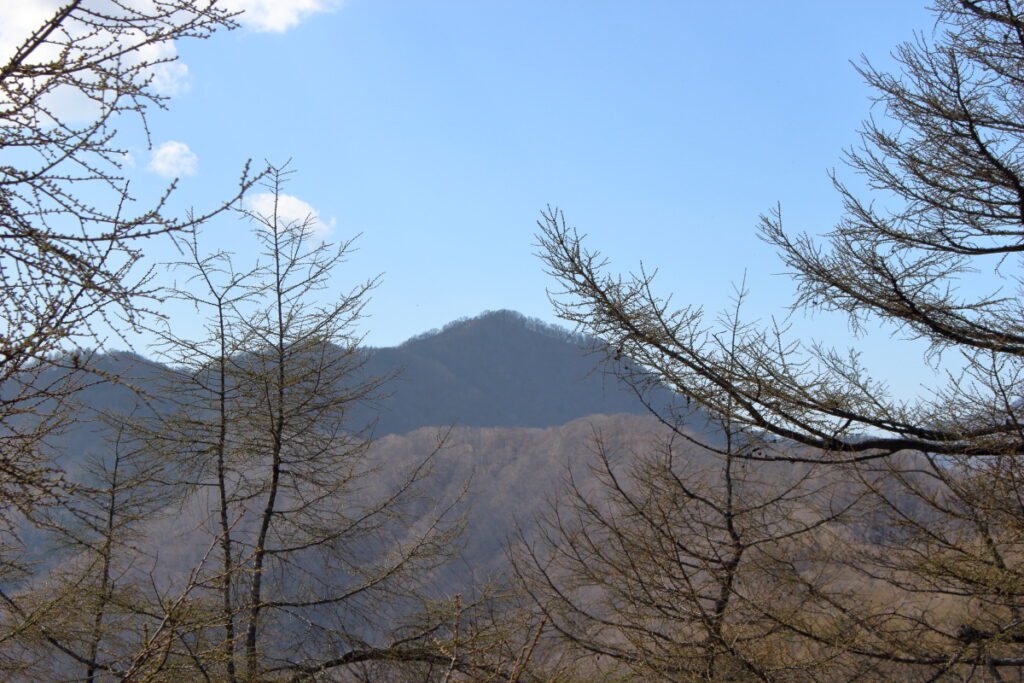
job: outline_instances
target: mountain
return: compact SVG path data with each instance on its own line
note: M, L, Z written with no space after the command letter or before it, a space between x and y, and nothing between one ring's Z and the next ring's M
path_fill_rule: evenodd
M570 477L583 489L597 484L592 470L594 441L599 435L609 453L616 457L645 452L670 436L666 427L649 415L593 415L550 428L496 427L456 427L450 430L426 426L405 434L389 434L377 440L364 457L378 469L375 478L365 480L352 496L373 500L397 489L407 475L437 448L439 435L445 435L444 446L436 453L413 517L429 518L437 501L463 500L457 511L465 516L466 526L451 564L439 569L434 577L438 588L450 593L495 578L507 570L505 548L520 526L532 534L535 518L548 511L562 484ZM165 575L183 575L199 563L209 543L208 521L213 504L205 495L197 494L170 515L154 524L148 537L160 540L161 570ZM685 443L678 445L693 465L710 463L709 455ZM418 523L409 523L410 534L417 533Z
M384 385L381 399L352 407L349 424L354 429L373 424L373 435L403 434L425 427L502 427L551 428L594 414L649 414L645 406L629 387L600 367L602 355L598 341L503 309L456 321L439 330L419 335L394 348L366 348L366 361L356 382L369 377L396 377ZM49 440L51 457L73 477L85 456L103 451L101 431L93 411L143 414L151 407L159 408L165 388L160 378L165 366L131 352L92 354L87 365L95 371L70 380L86 387L75 396L81 417ZM661 409L672 404L673 395L666 390L653 392L646 398ZM54 368L36 379L44 385L58 382L66 371ZM692 415L686 425L702 432L713 432L704 421ZM142 407L134 388L149 396ZM121 382L105 381L116 375Z
M356 382L371 377L395 377L384 384L378 400L352 408L350 424L355 428L374 423L374 435L402 434L424 427L466 426L471 427L553 427L593 414L649 414L647 409L630 388L600 366L602 355L598 341L506 309L456 321L439 330L419 335L395 347L366 348L366 361ZM98 372L85 375L80 382L88 387L78 394L78 403L92 409L128 412L137 401L131 387L138 388L159 404L161 364L133 353L117 352L95 355L88 364ZM647 398L654 406L667 407L674 397L668 390L652 392ZM64 371L48 371L41 381L52 382ZM120 376L123 384L102 381L109 376ZM79 433L68 441L81 444Z
M594 340L504 309L453 322L439 331L417 336L396 347L371 349L365 371L371 376L384 376L398 370L400 376L386 387L387 399L358 411L356 421L377 419L375 434L401 434L426 426L455 425L477 427L554 427L588 415L620 413L647 414L646 408L630 389L598 367L601 355L589 352L598 347ZM672 401L667 390L652 398L660 406Z
M466 506L467 527L459 557L442 574L442 584L456 589L476 581L485 581L507 570L505 548L520 526L531 536L535 533L535 518L547 512L569 475L584 490L597 485L593 471L595 439L600 438L606 450L614 459L650 450L671 436L667 428L651 415L616 414L612 415L592 415L548 428L496 427L456 427L447 433L446 445L439 454L429 481L429 500L450 500L469 482ZM438 428L421 428L408 433L387 435L374 443L370 455L398 471L410 468L437 445ZM679 445L693 464L710 463L708 454L685 443Z

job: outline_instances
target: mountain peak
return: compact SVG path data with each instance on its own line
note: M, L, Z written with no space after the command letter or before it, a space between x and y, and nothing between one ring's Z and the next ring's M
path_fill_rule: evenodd
M412 338L397 347L371 350L367 371L384 377L397 367L404 368L396 381L385 390L391 395L378 406L377 433L403 433L419 427L457 424L465 426L552 427L593 413L647 413L644 404L617 379L598 369L599 357L591 353L595 340L510 310L495 310L451 322L442 328Z
M486 310L477 315L459 318L446 324L440 329L436 328L410 338L398 346L405 347L436 338L457 336L461 334L472 333L527 330L531 332L581 345L589 341L585 336L577 334L561 326L545 322L539 319L526 316L516 311L505 309Z
M375 434L405 433L421 427L457 425L472 427L551 427L593 414L631 413L646 414L645 406L626 385L600 367L600 353L591 353L598 343L593 339L511 310L495 310L456 320L439 329L412 338L396 347L366 349L366 362L353 382L397 375L397 379L386 384L380 401L352 407L351 424L354 428L373 423ZM121 374L131 382L144 385L158 374L159 364L123 353L112 353L97 359L110 374ZM98 406L128 405L132 399L126 387L98 387L90 402ZM665 390L649 398L664 406L672 397Z

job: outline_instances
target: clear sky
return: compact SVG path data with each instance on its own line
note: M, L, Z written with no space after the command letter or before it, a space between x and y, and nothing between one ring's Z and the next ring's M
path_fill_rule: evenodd
M620 270L657 266L662 292L713 311L727 305L732 285L745 275L752 292L748 316L763 321L785 312L793 287L771 250L754 234L758 216L780 203L789 229L822 233L839 217L839 204L828 177L829 168L857 184L841 163L842 149L856 143L858 123L871 113L870 94L849 62L864 54L880 65L890 64L889 51L919 29L931 33L934 17L913 0L735 0L726 4L683 0L347 0L233 0L247 10L240 30L177 45L181 66L162 74L164 90L174 94L168 110L151 116L152 149L135 139L132 154L137 187L155 189L165 176L181 175L180 201L201 209L229 191L245 160L292 161L294 205L317 211L329 236L344 239L361 232L359 250L337 276L339 289L380 272L385 275L364 321L368 344L391 345L456 318L505 307L552 322L545 289L551 285L534 254L535 221L546 204L557 205ZM0 47L13 41L53 0L6 0L0 10ZM894 356L887 335L857 341L903 392L922 379ZM205 241L246 256L251 244L244 224L226 217L208 226ZM844 319L797 317L794 333L844 345L849 342ZM153 246L153 262L170 257Z

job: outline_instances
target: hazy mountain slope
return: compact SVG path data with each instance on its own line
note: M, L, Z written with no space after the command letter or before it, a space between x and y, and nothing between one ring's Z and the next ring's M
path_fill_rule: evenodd
M650 416L616 414L612 415L593 415L551 428L457 427L448 434L447 446L438 454L428 488L433 499L450 499L469 483L466 501L467 527L462 554L445 572L445 584L453 588L489 578L506 568L505 554L506 542L520 524L529 535L533 530L534 518L544 511L570 473L584 489L594 480L588 468L594 436L600 434L611 452L624 455L650 447L657 438L666 434L666 428ZM436 443L439 431L435 428L422 428L406 434L385 436L374 444L372 455L401 469L427 454Z
M646 414L647 410L628 387L598 367L601 356L590 352L592 341L510 311L497 311L451 323L440 331L421 335L393 348L368 348L363 377L398 377L384 385L379 401L353 408L351 418L353 429L374 422L376 435L404 433L426 426L476 426L547 427L562 424L587 415L619 413ZM114 353L96 358L93 363L107 376L119 375L158 402L160 364L131 353ZM78 395L79 403L91 409L129 411L135 399L129 387L97 381L97 377L85 377L84 382L91 385ZM652 398L657 405L666 405L672 398L667 390Z
M363 482L354 499L373 500L394 489L406 475L436 449L439 437L446 434L445 446L433 457L416 514L428 519L435 505L466 495L457 512L466 518L466 531L453 562L439 572L436 584L440 590L452 592L467 589L475 582L490 580L507 570L506 551L508 541L520 527L528 538L537 535L536 518L544 513L570 476L580 490L593 490L598 483L591 467L598 463L594 455L595 439L600 438L607 453L624 474L634 456L649 454L671 436L668 428L649 415L592 415L550 428L492 427L421 428L403 435L391 434L377 440L366 456L379 473ZM209 491L199 490L187 503L153 526L152 539L160 539L162 572L171 575L186 573L201 557L210 542L209 528L213 509ZM712 454L681 438L673 441L679 460L679 469L711 483L720 475L720 463ZM801 477L808 467L783 463L760 463L758 476L766 481L791 482ZM869 537L868 519L849 528ZM835 477L842 482L844 474L829 470L821 481ZM604 500L606 494L595 491L594 501Z
M550 427L592 414L609 413L646 414L646 409L629 389L597 367L599 356L588 353L589 340L509 311L499 311L452 323L439 332L417 337L395 348L371 349L366 372L381 376L400 368L400 377L385 389L391 395L378 406L368 407L358 412L360 419L378 419L376 434L404 433L420 427L445 425ZM667 392L656 399L663 404L670 398Z
M455 513L466 517L466 531L452 563L440 571L436 579L439 591L467 590L473 583L494 578L507 569L505 549L518 524L531 535L535 517L543 511L570 472L584 489L592 482L590 450L594 436L601 433L609 450L623 455L648 448L659 435L665 435L665 427L649 416L619 414L590 416L548 429L513 427L457 427L449 431L426 426L404 435L387 435L376 441L366 458L379 468L377 475L364 481L352 500L372 500L395 489L411 471L436 449L439 434L448 433L445 447L436 453L431 463L431 472L421 491L420 512L426 519L435 505L466 495ZM158 574L162 581L185 576L202 560L211 543L214 511L213 491L199 486L188 500L149 525L149 541L140 544L145 558L159 557ZM150 559L140 565L150 571Z
M598 367L600 356L589 352L592 341L510 311L498 311L451 323L440 331L421 335L393 348L367 349L367 361L362 372L371 377L399 375L383 387L384 396L376 402L353 407L350 422L353 430L374 423L374 435L400 434L424 427L459 426L484 427L551 427L593 414L647 414L646 409L629 388ZM164 366L133 353L118 352L95 356L89 363L98 372L80 377L85 388L74 397L80 419L49 440L51 454L73 477L83 456L98 455L105 448L96 421L98 413L107 412L145 414L148 409L132 389L139 389L149 407L159 408L166 386L160 381ZM672 399L667 390L653 399L663 406ZM63 371L53 370L46 372L43 381L50 382ZM104 381L104 377L120 376L121 383Z

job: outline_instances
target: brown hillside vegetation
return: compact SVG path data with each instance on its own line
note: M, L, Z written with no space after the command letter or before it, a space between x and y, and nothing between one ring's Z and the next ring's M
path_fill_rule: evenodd
M465 550L444 583L452 587L499 577L504 566L503 539L513 533L513 570L527 597L523 632L506 638L526 640L532 628L543 624L545 633L533 655L532 672L544 680L882 680L927 680L936 676L988 678L990 671L949 659L948 650L976 648L977 633L988 633L1012 599L1000 592L1017 580L1012 560L1020 550L1016 534L985 538L984 520L1013 511L990 495L983 506L973 480L980 474L949 463L905 452L885 462L835 467L805 462L752 462L739 456L754 449L810 461L813 449L746 437L707 447L695 431L675 431L652 417L602 414L548 429L454 428L436 465L433 496L450 497L471 477ZM438 431L430 428L384 438L375 446L385 461L397 463L436 444ZM1008 638L1003 649L1011 657L1017 646ZM999 587L985 585L999 572Z
M955 679L976 668L943 658L949 647L970 648L997 623L1014 584L1020 537L1012 533L984 536L978 523L1012 511L995 490L975 490L971 472L907 454L880 465L836 468L801 462L751 462L730 456L754 448L782 454L809 454L806 448L749 439L706 448L695 432L674 431L651 416L595 415L552 428L426 428L380 438L366 453L366 466L380 473L349 499L352 510L401 484L427 458L431 470L404 511L404 522L386 532L397 548L415 540L437 515L438 502L462 499L465 528L457 555L446 567L424 568L418 579L440 607L463 595L462 634L447 631L443 642L465 649L459 666L466 671L510 671L539 633L522 675L540 680L926 680L944 672ZM196 592L219 575L209 550L218 509L212 489L200 488L186 501L163 508L146 461L128 452L122 456L126 495L151 508L152 518L132 531L131 553L120 555L117 600L131 600L114 614L101 642L106 656L132 653L132 640L149 619L139 606ZM80 581L89 556L79 555L53 571L37 591L24 595L51 637L76 643L81 594L58 588L66 581ZM26 642L18 659L32 671L73 671L76 662L41 643ZM177 627L198 637L222 624L208 606L184 616ZM416 671L430 679L431 665L364 665L362 670L388 678ZM334 630L369 641L373 635L357 615ZM297 555L294 569L313 579L323 571L314 555ZM276 643L296 638L295 625L275 623ZM508 583L507 540L512 539L514 583ZM255 527L244 517L234 527L239 539ZM365 559L374 555L357 541L349 549ZM402 619L394 604L376 616ZM1010 654L1018 647L1009 637L1002 646ZM190 670L178 656L173 671ZM188 599L192 611L205 602Z

